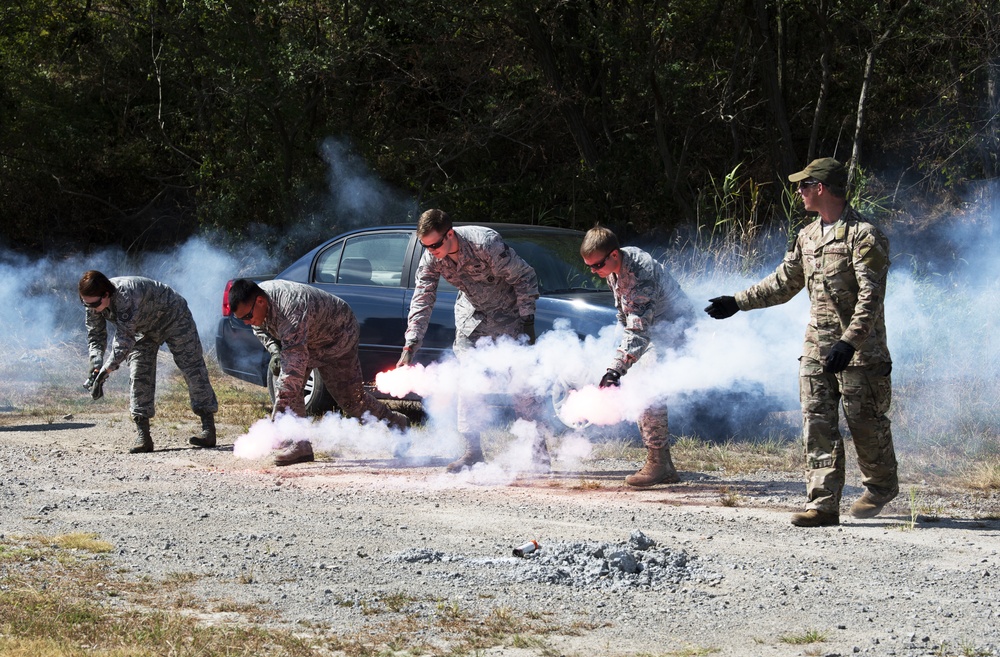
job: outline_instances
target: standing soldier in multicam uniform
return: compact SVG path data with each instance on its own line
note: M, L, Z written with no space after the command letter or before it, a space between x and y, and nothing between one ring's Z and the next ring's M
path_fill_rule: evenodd
M534 318L536 301L539 295L535 271L507 245L497 232L486 227L472 226L454 227L448 214L438 208L425 211L418 220L417 237L425 251L418 266L415 291L411 301L404 348L396 367L410 364L427 331L441 276L460 291L454 307L456 331L454 349L459 358L481 338L518 337L525 334L532 345L535 340ZM446 467L449 472L456 472L483 461L479 423L472 418L475 402L471 395L461 395L458 402L458 429L466 443L466 452ZM541 416L538 401L526 395L518 395L514 398L518 414L527 419L536 420ZM547 470L550 462L544 435L541 430L533 447L532 459L540 469Z
M637 363L642 367L654 366L657 356L656 343L677 344L683 340L683 332L693 322L694 308L676 281L663 265L646 252L636 247L621 247L615 234L605 227L597 226L587 231L580 249L581 257L594 273L605 279L613 293L619 321L624 327L624 332L611 365L600 381L601 388L619 385L621 377ZM670 457L668 426L668 411L665 404L657 403L640 414L638 425L647 453L647 461L639 471L625 478L626 484L636 487L647 487L662 483L673 483L680 480Z
M130 370L130 411L136 426L136 441L130 453L153 452L149 421L155 414L154 404L157 356L160 346L165 342L188 386L192 410L201 418L201 435L189 438L190 444L200 447L213 447L217 444L214 415L218 408L216 396L210 383L197 328L185 299L167 285L147 278L135 276L108 278L101 272L92 270L86 272L79 281L78 293L86 309L86 322L91 370L88 385L95 400L102 397L105 380L127 359ZM115 325L111 357L105 362L108 320Z
M249 279L238 279L230 286L229 299L232 316L252 327L254 333L271 355L269 367L274 377L275 398L272 416L287 410L301 417L306 417L303 389L309 373L314 368L318 369L322 382L341 410L350 417L360 418L366 412L403 432L409 424L406 416L390 409L364 389L364 381L358 353L359 327L355 314L347 303L338 297L308 285L284 280L265 281L259 284ZM275 455L275 465L282 466L314 460L314 452L309 441L294 441L282 446Z
M891 397L891 360L887 346L884 321L884 301L889 263L887 238L846 202L847 173L844 166L832 157L812 161L805 169L788 177L797 184L806 210L819 212L819 219L803 228L782 262L771 276L737 295L713 298L705 311L718 320L742 311L785 303L805 287L809 293L811 311L799 373L803 421L803 439L807 465L807 510L792 515L792 524L805 527L839 525L839 506L845 479L845 451L838 425L838 405L842 402L846 420L853 439L866 491L849 509L854 518L872 518L898 494L897 466L888 414Z

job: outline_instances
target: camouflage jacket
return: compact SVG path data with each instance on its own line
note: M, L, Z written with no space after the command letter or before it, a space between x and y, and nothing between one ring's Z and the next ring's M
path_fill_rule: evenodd
M608 275L607 282L613 294L619 323L624 326L624 332L611 368L623 374L646 351L655 335L670 325L685 327L693 321L694 311L692 303L666 268L645 251L635 247L621 247L620 252L622 261L619 273Z
M809 324L806 331L803 357L823 361L834 343L841 339L858 350L850 363L855 366L891 362L886 340L884 320L884 302L889 261L889 247L887 238L852 207L847 206L838 221L823 235L822 220L818 219L801 230L792 249L787 252L783 261L772 274L759 283L736 295L736 301L742 311L785 303L805 286L811 305Z
M167 285L148 278L136 276L110 278L117 291L111 295L109 307L98 313L87 308L85 323L88 334L88 353L92 364L103 362L107 340L107 321L116 327L111 349L112 353L104 367L109 372L117 369L133 349L138 338L149 335L161 341L177 317L190 313L186 300Z
M275 383L275 409L280 412L288 406L288 400L300 399L309 370L327 358L336 359L358 349L359 327L353 311L345 301L336 296L308 285L284 280L271 280L260 283L260 287L267 295L269 301L267 314L262 324L252 330L270 353L280 353L281 373Z
M458 238L459 250L456 261L449 257L438 259L426 251L420 260L416 276L416 287L411 302L405 339L406 345L417 350L427 330L436 297L438 284L441 276L460 291L455 305L456 334L469 337L484 318L501 319L516 316L523 318L534 315L536 302L539 295L535 271L507 245L495 230L477 226L461 226L453 229Z

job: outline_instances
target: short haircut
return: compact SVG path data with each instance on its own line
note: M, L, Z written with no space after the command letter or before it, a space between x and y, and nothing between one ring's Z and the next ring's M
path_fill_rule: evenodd
M824 182L823 185L825 190L831 193L834 197L842 199L846 197L846 188L842 187L838 185L830 184Z
M254 281L250 279L242 278L234 280L230 288L228 300L231 314L235 313L236 308L246 303L253 303L258 296L266 296L264 290Z
M78 292L81 297L102 297L106 294L111 295L116 292L116 287L102 272L94 270L89 270L83 274L78 285Z
M430 209L421 214L418 221L417 228L417 236L420 237L426 236L432 232L436 232L443 237L453 226L452 221L448 214L442 210L438 209Z
M604 255L610 254L611 252L620 248L619 242L617 236L609 229L603 226L597 225L589 230L585 235L580 248L581 257L586 258L597 253Z

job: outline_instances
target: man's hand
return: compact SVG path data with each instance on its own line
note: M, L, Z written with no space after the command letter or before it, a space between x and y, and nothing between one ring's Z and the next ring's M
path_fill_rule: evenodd
M715 319L726 319L737 313L740 309L736 301L734 296L721 296L710 299L710 305L705 308L705 312Z
M618 387L620 384L621 374L615 370L609 369L602 378L599 384L599 388Z
M408 366L411 364L414 354L413 349L405 346L396 365L396 369L397 368Z
M274 378L279 378L281 371L281 365L280 352L274 352L271 356L268 367L271 373Z
M100 372L100 366L92 368L85 383L83 385L84 388L89 391L91 390Z
M527 336L529 345L534 345L536 341L535 322L534 314L526 317L522 318L522 329L521 333Z
M828 373L840 373L846 368L856 352L855 348L842 340L838 340L833 346L827 356L825 363L824 370Z
M94 381L91 388L92 399L97 400L103 397L103 387L109 375L108 370L101 370Z

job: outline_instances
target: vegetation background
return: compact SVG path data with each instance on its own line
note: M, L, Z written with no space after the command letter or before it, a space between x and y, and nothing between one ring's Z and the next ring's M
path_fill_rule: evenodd
M201 230L247 235L269 244L303 220L329 233L346 222L379 223L406 220L416 207L444 206L460 220L536 223L585 228L598 219L634 233L676 235L679 227L750 236L762 226L787 221L792 208L784 177L815 157L832 155L851 163L855 187L887 224L921 225L981 198L981 183L1000 171L1000 20L995 2L974 0L816 0L651 0L647 2L590 0L420 2L365 0L9 0L0 11L0 242L17 250L48 251L84 244L119 245L131 252L174 244ZM399 205L369 204L349 218L335 211L349 187L331 184L350 175L351 161L360 162L406 202Z

